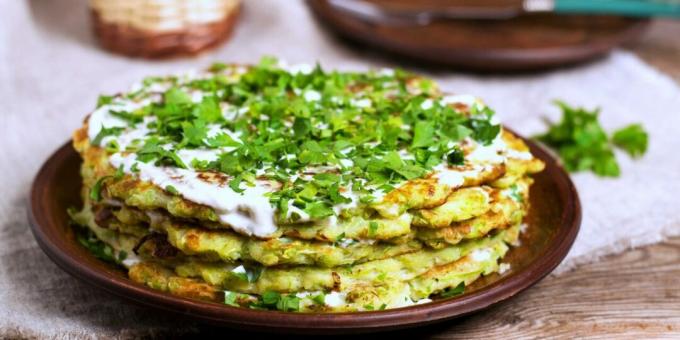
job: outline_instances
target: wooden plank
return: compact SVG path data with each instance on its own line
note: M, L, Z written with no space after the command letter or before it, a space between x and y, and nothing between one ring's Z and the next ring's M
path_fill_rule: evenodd
M461 320L427 328L407 331L401 334L435 339L440 338L490 339L549 338L613 337L640 338L680 338L680 288L678 284L680 277L680 237L661 244L645 247L608 257L602 261L584 266L558 277L549 277L512 300Z

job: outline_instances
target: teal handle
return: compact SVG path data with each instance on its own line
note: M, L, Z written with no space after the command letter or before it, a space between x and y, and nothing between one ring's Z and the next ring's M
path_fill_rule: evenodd
M680 18L680 1L676 0L605 0L555 0L555 6L554 11L560 13L614 14L616 15L642 17L667 17Z

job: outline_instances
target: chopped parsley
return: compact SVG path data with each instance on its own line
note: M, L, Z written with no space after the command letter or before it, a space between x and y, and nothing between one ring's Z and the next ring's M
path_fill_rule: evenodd
M453 149L447 156L447 160L450 165L463 165L464 163L464 155L462 151L459 147L455 146Z
M551 124L548 130L545 134L535 137L540 141L555 149L559 155L566 169L571 172L586 171L592 171L599 176L608 177L619 177L620 169L614 153L613 148L618 147L629 153L633 157L640 157L647 149L648 136L640 124L634 124L615 131L611 140L598 121L599 110L590 111L583 108L574 108L561 101L555 102L562 109L562 118L559 123Z
M121 134L121 133L124 129L121 127L115 127L107 128L102 126L99 132L91 142L92 145L98 146L100 145L103 138L109 136L117 136Z
M456 287L450 288L441 293L440 296L443 298L447 298L459 295L463 293L464 293L465 287L465 283L461 281Z
M640 157L646 152L648 144L648 136L646 132L640 124L632 124L614 132L612 139L613 144L627 152L631 157L636 158Z
M108 180L109 179L113 177L111 176L103 176L97 180L90 190L89 195L90 199L91 199L96 202L100 201L101 199L101 191L103 187L104 181Z
M231 271L232 275L245 282L252 283L256 282L259 278L264 268L260 266L251 266L245 267L247 266L240 265Z
M509 195L512 199L519 203L524 203L524 199L517 184L515 183L509 187L510 192Z
M379 225L378 223L374 221L370 221L369 224L369 228L368 232L369 236L371 236L375 235L379 227Z
M117 257L112 247L97 238L97 236L88 228L79 226L74 229L77 241L97 258L110 263L120 263L127 257L127 253L121 251Z
M113 177L114 179L118 180L124 177L124 167L122 163L117 169Z
M299 311L300 307L300 298L292 294L284 295L277 292L271 291L265 291L260 297L257 301L250 304L250 308L277 310L289 312L293 311Z
M101 95L98 98L96 108L98 108L102 106L107 105L111 103L114 97L111 96Z
M134 173L138 173L140 171L138 167L138 163L136 162L130 167L130 171Z
M225 174L230 188L239 193L255 185L256 180L272 180L282 184L278 190L267 195L273 207L278 208L279 218L286 219L291 205L315 219L336 215L333 206L351 202L350 192L364 203L373 202L375 190L389 191L403 181L423 177L439 164L462 165L465 161L463 151L451 147L466 138L471 138L483 145L489 144L500 134L501 126L493 121L494 111L476 104L464 111L443 102L441 94L433 82L399 70L392 74L325 71L318 65L309 72L292 73L280 68L276 59L268 57L236 77L227 77L223 72L233 72L227 64L215 64L205 77L181 81L178 77L146 78L142 90L127 97L137 99L150 95L145 88L157 83L165 84L168 89L160 95L160 100L129 112L109 111L135 128L144 123L148 133L135 144L125 146L125 152L135 153L138 161L161 166L189 168L177 154L182 150L214 150L218 157L211 160L192 160L189 166L198 171L211 171ZM109 135L120 134L121 128L103 128L93 143ZM296 211L291 218L301 218Z
M175 187L171 185L167 185L165 188L165 190L171 194L176 195L180 194L179 193L179 192Z
M312 301L319 305L324 306L325 304L325 299L326 295L324 293L320 293L312 297Z
M240 306L237 302L237 294L239 293L231 292L225 292L225 296L224 303L227 305L235 307L240 307Z

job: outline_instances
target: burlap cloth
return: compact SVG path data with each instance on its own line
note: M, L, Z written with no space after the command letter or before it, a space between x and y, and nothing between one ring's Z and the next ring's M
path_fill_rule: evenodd
M90 33L85 0L34 0L30 1L0 1L0 127L0 168L0 337L29 336L47 337L169 335L195 331L195 324L131 305L88 286L64 273L41 252L29 230L26 215L27 195L32 178L41 164L56 147L62 144L94 105L98 94L119 91L145 76L201 68L215 60L253 62L266 54L279 56L291 62L321 62L329 68L362 69L373 66L395 66L389 60L344 46L318 28L301 1L248 1L236 34L227 45L199 58L154 62L119 57L98 49ZM642 160L633 161L621 156L622 177L617 179L601 179L588 174L573 175L583 202L584 215L581 232L571 252L556 275L577 264L596 260L599 256L624 250L629 247L661 241L666 237L680 234L680 214L676 197L680 189L680 89L670 78L656 71L629 53L620 51L607 59L582 67L529 76L483 77L444 72L432 74L446 90L479 95L495 108L504 122L526 136L542 130L541 116L557 117L558 112L549 102L557 98L588 107L602 106L601 120L606 128L611 129L633 122L642 122L651 134L649 151Z

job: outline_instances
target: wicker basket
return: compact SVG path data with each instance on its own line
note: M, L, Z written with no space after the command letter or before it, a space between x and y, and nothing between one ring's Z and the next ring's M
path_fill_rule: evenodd
M240 11L240 0L89 0L95 34L104 48L121 54L153 58L197 53L216 45L229 37Z

